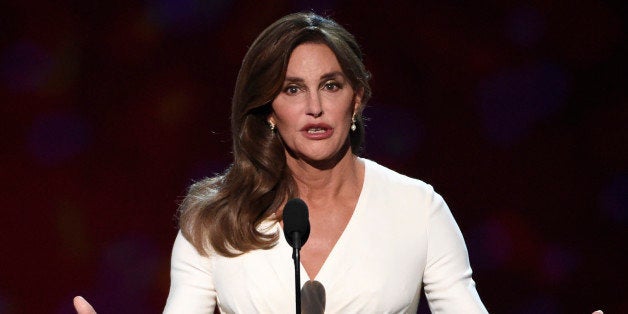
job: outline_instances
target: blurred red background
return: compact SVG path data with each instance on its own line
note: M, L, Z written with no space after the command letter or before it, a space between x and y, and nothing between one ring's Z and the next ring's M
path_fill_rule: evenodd
M373 75L373 97L364 114L368 117L365 157L432 184L447 200L465 236L479 292L489 311L499 313L588 313L600 307L610 313L628 312L627 240L628 210L628 120L626 6L620 1L420 1L277 1L269 5L255 1L156 0L152 1L6 1L0 4L0 70L2 207L5 235L0 238L0 313L72 313L71 298L79 293L92 301L100 313L155 313L164 307L169 285L169 254L176 232L176 208L189 183L223 170L230 161L229 105L236 75L249 43L270 23L288 13L311 9L334 18L355 35L366 53L365 63ZM420 312L427 312L424 299Z

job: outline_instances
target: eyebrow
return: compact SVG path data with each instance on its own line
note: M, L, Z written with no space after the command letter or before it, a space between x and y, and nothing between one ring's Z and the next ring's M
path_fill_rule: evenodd
M334 71L327 73L323 74L320 78L321 81L332 79L339 77L346 78L343 72L339 71ZM305 81L301 78L297 77L286 77L284 81L284 82L293 83L298 83L303 82Z

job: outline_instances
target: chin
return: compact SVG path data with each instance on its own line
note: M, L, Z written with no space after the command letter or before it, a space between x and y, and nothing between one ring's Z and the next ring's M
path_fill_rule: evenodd
M320 150L301 153L299 158L313 165L329 165L333 166L339 161L346 155L347 151L350 151L350 147L342 147L339 149L329 149L324 151Z
M318 162L333 159L334 155L335 154L323 153L319 152L307 153L308 152L299 154L299 159L301 159L307 161L311 161Z

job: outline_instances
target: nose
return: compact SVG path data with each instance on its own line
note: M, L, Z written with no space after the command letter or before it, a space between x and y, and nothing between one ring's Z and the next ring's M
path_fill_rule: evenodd
M312 116L316 118L320 117L323 113L323 110L321 100L319 94L316 92L312 92L314 93L310 93L310 97L308 99L307 107L306 111L307 110L306 114Z

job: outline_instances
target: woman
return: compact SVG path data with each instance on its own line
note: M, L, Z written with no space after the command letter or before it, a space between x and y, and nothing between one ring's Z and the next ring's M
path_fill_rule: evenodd
M403 176L356 155L362 143L364 131L361 113L371 94L359 47L351 34L334 22L311 13L298 13L282 18L263 31L246 54L236 84L232 108L233 164L223 175L194 184L182 205L180 221L181 232L175 243L172 258L171 289L165 312L211 313L216 305L224 312L253 313L287 313L294 308L293 272L290 247L279 237L281 209L288 199L300 196L310 208L311 235L301 252L303 283L311 279L320 282L325 289L326 311L330 313L363 312L415 312L423 282L432 311L462 312L469 313L485 311L474 287L465 246L458 228L445 204L429 185Z
M216 307L226 313L288 313L294 310L294 275L290 246L281 238L281 210L288 199L299 197L307 203L310 213L311 234L301 253L302 284L314 279L324 288L326 313L386 312L391 313L415 313L423 286L432 312L481 313L486 311L476 292L462 235L442 198L429 185L394 172L357 155L363 140L364 130L361 113L371 94L360 50L352 35L334 21L309 13L298 13L283 17L263 31L246 54L237 81L232 105L233 165L222 175L193 184L181 207L180 232L174 244L171 269L171 287L165 313L213 313ZM81 298L77 307L86 306Z

